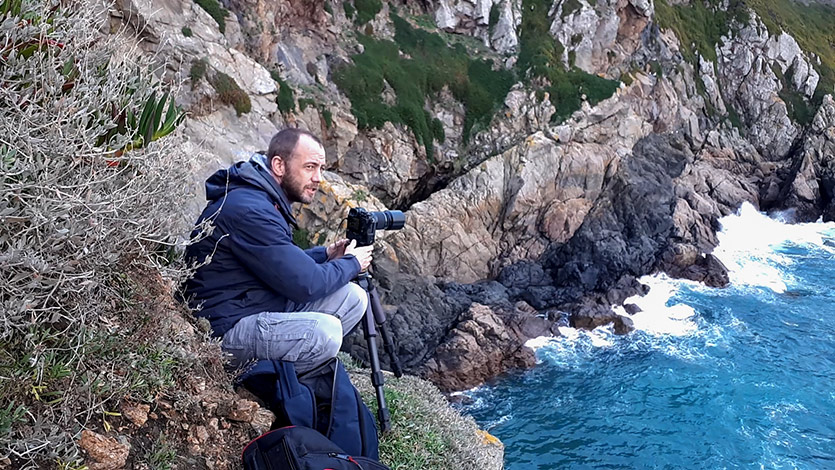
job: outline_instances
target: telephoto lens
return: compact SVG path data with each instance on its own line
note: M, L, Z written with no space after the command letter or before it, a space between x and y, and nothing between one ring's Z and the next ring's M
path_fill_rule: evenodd
M405 224L405 215L402 211L396 210L385 210L387 211L371 212L376 221L376 230L398 230L403 228Z

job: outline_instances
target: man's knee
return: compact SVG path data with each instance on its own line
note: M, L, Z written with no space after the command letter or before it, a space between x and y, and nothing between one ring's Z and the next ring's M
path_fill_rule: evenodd
M316 363L321 363L331 358L336 356L341 347L343 334L341 321L337 318L329 315L323 315L314 331L314 336L311 340L315 346L311 350L312 360Z
M351 307L343 314L342 320L344 333L345 335L357 325L367 309L368 303L368 293L361 287L354 283L347 283L348 292L347 295Z

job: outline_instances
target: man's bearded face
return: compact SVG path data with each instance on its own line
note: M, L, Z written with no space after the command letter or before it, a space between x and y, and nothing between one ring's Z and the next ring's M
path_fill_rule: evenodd
M282 162L284 172L279 183L291 202L300 202L306 204L312 202L321 181L321 171L325 164L325 156L323 147L305 136L301 136L292 157Z

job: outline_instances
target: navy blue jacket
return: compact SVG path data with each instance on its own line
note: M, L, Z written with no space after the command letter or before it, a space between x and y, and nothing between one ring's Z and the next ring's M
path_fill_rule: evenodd
M304 251L293 243L292 229L296 226L287 197L266 167L262 156L256 155L251 161L237 163L228 169L220 170L206 180L207 206L197 221L198 225L209 219L215 227L208 236L188 247L186 251L186 261L201 263L210 255L210 262L198 268L194 276L186 282L185 294L191 307L197 309L196 315L209 319L215 336L221 336L243 317L267 311L285 311L288 299L298 304L320 299L332 293L355 278L361 270L359 261L352 255L327 262L326 247L318 247Z

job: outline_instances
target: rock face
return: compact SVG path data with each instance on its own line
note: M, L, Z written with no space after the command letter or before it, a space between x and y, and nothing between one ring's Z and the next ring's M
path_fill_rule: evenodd
M818 84L819 76L806 56L792 37L784 33L775 37L770 35L755 16L751 23L745 26L735 35L718 48L718 60L719 80L730 105L739 111L742 118L749 127L748 139L766 159L779 160L785 156L800 131L788 115L786 104L779 96L781 90L794 91L811 98ZM792 77L791 82L781 79L778 75Z
M687 163L694 161L689 147L681 136L651 136L637 143L633 154L624 160L576 234L564 244L557 245L547 254L545 266L551 272L557 287L564 290L558 294L571 299L578 298L585 292L602 292L613 286L625 275L639 276L654 269L658 254L665 250L674 226L673 215L676 205L673 179L681 175Z
M801 149L796 154L789 180L792 184L787 184L784 191L785 195L779 199L782 208L793 209L797 221L813 221L820 216L825 221L835 220L835 101L831 95L827 95L812 122Z
M529 331L521 334L515 329L534 328L530 323L539 319L538 333L550 332L547 321L537 317L529 312L498 313L486 306L474 303L460 319L456 327L448 334L443 343L437 347L433 356L422 368L424 377L436 384L443 391L448 391L468 389L480 384L494 375L496 371L511 368L529 368L535 363L534 351L523 344L530 335Z

